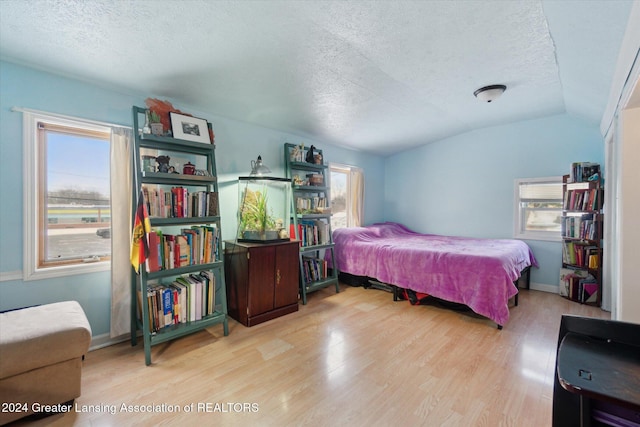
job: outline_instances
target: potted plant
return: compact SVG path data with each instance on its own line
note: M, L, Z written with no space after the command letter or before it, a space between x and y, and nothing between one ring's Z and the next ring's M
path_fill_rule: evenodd
M162 136L164 132L163 125L161 121L160 115L156 112L152 110L151 110L149 115L149 119L151 131L151 133L155 135Z
M278 239L278 231L276 221L273 216L269 213L267 192L265 187L262 191L253 191L246 187L240 213L240 237L244 240L252 240L265 241Z

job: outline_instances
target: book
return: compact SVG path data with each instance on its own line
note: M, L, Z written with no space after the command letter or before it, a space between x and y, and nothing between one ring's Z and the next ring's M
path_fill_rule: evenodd
M184 276L185 280L190 283L191 286L190 291L193 293L190 298L190 303L191 317L192 321L201 320L202 316L202 282L190 275L186 275L188 276Z
M586 270L575 269L569 268L560 268L559 295L573 299L571 297L575 281L587 277L588 273ZM578 289L577 285L575 291L577 296Z
M217 216L218 214L218 193L216 192L208 192L207 195L207 205L208 209L207 216Z
M318 243L321 244L327 244L329 241L329 223L326 221L320 220L316 220L315 223L315 227L317 228L318 232Z
M168 287L164 287L161 289L162 295L163 312L164 322L164 327L169 326L173 324L173 310L174 298L172 290Z
M187 244L186 253L188 257L187 263L183 265L189 265L194 264L195 256L196 256L195 251L195 247L197 243L194 239L195 239L195 233L190 229L182 229L182 235L186 240Z
M169 286L173 294L174 299L173 302L173 323L176 324L181 323L182 320L181 315L181 294L182 290L174 280Z
M207 298L207 312L206 310L207 315L213 314L215 310L215 294L216 282L215 275L213 271L205 270L200 272L201 276L206 277L208 281Z
M155 331L161 330L164 326L164 310L163 305L162 292L158 285L154 285L152 288L152 293L153 291L152 297L154 309L153 311L155 315Z
M202 286L201 309L202 318L207 316L207 299L209 284L208 278L200 274L193 274L195 279L201 282Z
M210 255L209 262L214 262L220 259L219 255L220 255L218 250L219 246L219 230L215 224L210 226L206 226L205 228L210 235L210 241L208 245L210 249Z
M196 299L195 306L196 316L196 320L201 320L202 318L202 307L203 299L202 295L203 291L203 285L202 281L194 279L195 280L196 292Z
M175 262L175 236L168 234L164 236L166 244L165 245L165 268L172 269L176 267Z
M190 265L190 247L188 243L187 237L183 235L175 235L175 253L174 255L176 263L176 267L180 267Z
M218 192L201 191L191 192L185 187L174 187L165 190L161 185L158 188L143 184L142 188L144 204L146 204L148 211L150 217L167 218L194 217L219 216L219 199Z
M147 321L149 328L149 332L152 333L154 332L153 327L152 305L151 302L151 292L147 289L147 297L143 300L142 295L142 291L138 289L137 292L137 308L138 318L141 322L143 319L143 309L142 304L146 304L148 312Z
M159 247L160 243L158 237L158 235L155 230L151 230L148 235L148 239L149 255L145 261L146 267L147 272L155 272L160 270L159 257Z
M195 258L193 264L201 264L205 262L204 257L204 228L199 226L192 226L191 231L194 235L195 248L194 249Z
M198 317L199 311L197 307L198 299L198 290L196 281L188 275L185 275L178 278L180 282L185 284L188 290L187 291L188 295L187 304L188 307L187 312L188 320L191 321L200 320L201 317Z
M202 316L206 316L206 298L203 296L206 295L206 288L207 284L206 282L206 278L201 275L197 273L193 273L189 275L190 280L194 281L195 283L200 282L202 286L199 286L201 293L199 300L200 308L200 312Z
M570 171L569 182L587 182L587 181L599 179L600 173L600 166L598 163L586 162L575 162L571 164Z
M157 330L157 326L155 320L155 308L154 297L155 293L152 289L148 289L147 292L147 302L146 300L148 312L149 328L149 332L153 333Z
M189 280L188 276L180 276L176 278L176 282L177 282L185 287L186 291L185 306L186 306L185 315L185 320L190 322L196 320L196 314L195 309L196 299L195 286L192 280Z
M172 191L172 199L173 213L173 217L179 218L184 216L184 196L183 187L173 187L171 191Z
M180 197L181 197L182 203L182 208L181 217L190 217L189 213L188 200L188 192L187 188L184 187L180 187L182 193Z
M179 323L183 323L187 321L187 308L188 304L187 303L188 299L187 290L186 286L182 283L176 280L173 282L173 286L179 290Z
M587 303L596 303L597 301L599 284L594 281L588 282L583 283L583 295L582 302Z

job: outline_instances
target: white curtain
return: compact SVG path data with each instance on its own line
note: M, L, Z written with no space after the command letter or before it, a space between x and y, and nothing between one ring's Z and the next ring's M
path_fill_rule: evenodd
M112 292L111 299L111 318L110 337L114 338L131 332L131 273L132 269L130 261L132 198L132 168L130 167L132 155L132 133L130 129L120 128L113 128L111 135L110 170L111 205L111 240L112 244L111 267Z
M348 224L353 227L360 227L363 223L364 199L364 175L362 171L363 170L352 168L350 172L350 186L351 208L349 214L350 216Z

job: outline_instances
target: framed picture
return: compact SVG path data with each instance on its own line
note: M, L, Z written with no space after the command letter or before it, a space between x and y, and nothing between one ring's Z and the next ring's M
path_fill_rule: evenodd
M207 121L206 120L180 114L174 112L170 112L170 117L173 136L174 138L197 142L207 143L211 143Z

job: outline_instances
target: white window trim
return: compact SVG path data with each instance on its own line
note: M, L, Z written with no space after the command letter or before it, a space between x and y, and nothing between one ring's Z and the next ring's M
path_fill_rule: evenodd
M75 127L79 124L94 130L103 131L107 128L110 133L110 125L71 117L23 109L17 110L23 112L23 217L25 222L23 226L24 235L23 246L23 281L29 281L106 271L110 269L110 260L103 261L42 268L38 268L38 254L39 242L41 238L38 227L39 201L37 184L38 178L39 145L36 141L38 120L63 125Z
M520 204L520 196L519 189L521 183L552 182L558 182L561 186L562 180L562 176L554 176L550 177L530 178L520 178L515 180L514 191L514 238L524 240L536 240L557 242L561 242L562 240L561 232L544 232L546 231L532 232L522 231L522 223L521 225L522 214Z

